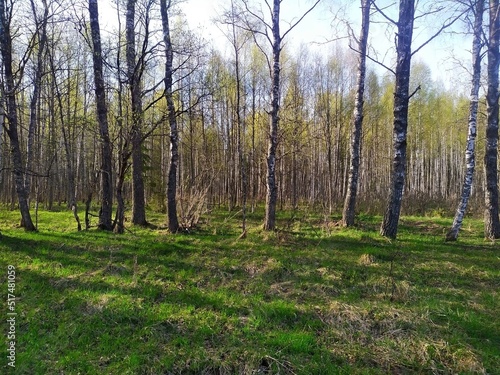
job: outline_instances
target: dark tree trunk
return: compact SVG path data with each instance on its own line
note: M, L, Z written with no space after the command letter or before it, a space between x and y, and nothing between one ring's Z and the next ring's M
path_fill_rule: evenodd
M136 225L147 225L145 208L144 180L143 173L142 134L143 115L140 82L141 84L141 70L136 61L135 32L134 24L135 20L135 6L136 0L127 0L126 28L126 33L127 47L126 52L128 81L131 97L132 123L131 137L132 155L132 186L133 194L132 223Z
M258 189L258 184L256 160L256 151L255 140L256 136L255 132L256 128L256 118L257 114L256 105L256 79L252 71L252 85L251 92L252 90L251 121L252 126L251 137L251 156L250 160L251 168L251 183L252 187L251 198L251 210L254 214L256 204Z
M165 92L167 104L169 125L170 125L170 162L168 174L167 189L167 197L168 225L170 232L175 233L180 229L178 220L176 200L177 180L177 172L179 159L178 146L179 138L178 133L176 112L173 95L173 49L170 36L169 20L168 11L171 4L170 0L161 0L161 12L166 59L165 66Z
M401 207L406 171L407 130L408 122L409 88L411 61L412 52L411 49L415 8L414 0L400 0L397 39L397 52L396 77L394 99L393 159L392 165L391 180L388 204L384 216L380 231L381 235L390 238L396 238Z
M498 168L497 164L498 148L499 105L499 76L500 54L499 48L500 36L500 13L499 0L489 0L489 13L490 23L488 53L488 85L486 98L487 102L487 120L486 135L485 156L484 160L485 164L486 191L485 198L485 237L492 239L500 238L500 234L498 182Z
M481 73L481 68L482 28L484 8L484 0L478 0L474 9L475 17L473 33L474 33L472 51L472 69L473 73L472 77L470 97L468 125L468 135L465 155L466 171L463 183L461 199L456 212L452 226L446 237L446 241L456 241L460 230L467 207L472 187L475 168L475 145L477 130L477 118L479 99L479 93Z
M361 0L362 14L362 21L360 38L358 42L358 52L359 54L357 78L357 89L355 101L351 139L351 152L349 174L347 192L345 199L343 213L343 226L353 226L355 217L356 199L358 187L361 147L361 139L363 119L364 90L365 86L366 66L366 53L369 29L371 0Z
M276 179L276 154L278 142L279 112L280 80L280 64L281 38L279 25L280 13L280 0L274 0L272 19L272 32L273 36L272 51L273 56L272 79L271 106L269 135L267 161L267 174L266 178L267 188L264 230L270 231L275 229L276 225L277 184Z
M138 128L133 130L131 143L132 145L132 178L133 196L132 219L132 223L136 225L146 226L147 224L145 206L145 198L143 168L143 157L141 148L143 139L141 130Z
M24 185L24 172L21 148L18 133L18 122L16 96L16 88L12 64L12 40L10 32L10 22L6 17L6 3L0 0L0 45L4 72L5 84L5 93L7 109L6 114L8 125L5 129L10 140L11 148L13 169L15 184L23 226L28 231L36 231L36 227L33 223L30 213L28 199L28 194Z
M89 192L86 199L85 204L85 214L84 218L85 224L85 230L88 230L90 227L90 212L92 200L92 192Z
M108 127L107 111L103 70L103 64L101 43L97 0L89 0L89 7L90 23L93 47L93 57L94 77L97 111L99 126L101 149L101 168L100 172L102 193L101 198L101 207L99 215L99 228L105 230L112 230L112 200L113 196L112 185L112 150Z
M125 175L128 168L128 161L130 154L127 150L126 146L121 146L126 148L121 150L117 176L116 179L116 191L117 207L115 217L114 228L114 232L119 234L123 234L125 230L124 224L125 218L125 204L123 194L123 187L125 179Z
M118 81L118 115L117 124L119 131L119 135L118 148L119 152L118 163L118 170L117 172L115 190L116 194L117 206L115 216L115 220L113 224L115 233L123 234L125 230L124 222L125 220L125 201L123 195L123 191L126 173L128 169L129 165L130 152L129 147L129 140L128 136L124 134L124 126L123 121L124 117L123 104L123 84L121 80ZM121 48L118 46L116 61L118 70L121 71ZM121 24L119 21L119 32L121 35Z

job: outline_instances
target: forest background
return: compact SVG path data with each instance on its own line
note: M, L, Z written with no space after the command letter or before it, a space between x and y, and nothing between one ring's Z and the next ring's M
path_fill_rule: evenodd
M203 210L221 206L233 210L247 203L251 211L266 198L266 163L269 132L270 72L266 55L250 34L241 28L231 28L229 6L217 10L218 17L210 19L227 40L228 50L219 49L221 36L216 38L205 29L190 28L188 21L195 10L183 7L193 3L169 2L173 51L173 100L179 135L179 154L176 192L182 226L190 227ZM49 209L62 204L76 209L76 203L100 199L102 167L101 141L96 113L92 57L93 53L86 3L55 1L14 2L9 5L15 75L20 148L23 152L23 182L29 203ZM349 48L348 25L357 28L359 5L351 5L354 10L324 2L315 8L333 30L316 44L284 43L281 53L280 112L276 169L278 209L308 206L330 215L341 210L348 185L350 133L353 113L358 53ZM101 14L104 77L114 187L121 178L121 194L128 209L136 204L165 212L171 136L163 87L165 54L159 5L154 1L137 1L134 21L135 69L140 72L138 94L129 89L131 82L128 45L125 39L126 4L104 2ZM469 62L466 51L469 47L471 15L465 11L453 26L425 47L413 60L410 91L415 93L409 103L409 117L407 171L402 209L403 214L427 214L452 215L459 199L465 170L464 147L467 135ZM390 186L393 137L394 76L377 64L369 62L366 79L360 175L358 194L358 211L382 214ZM395 64L394 27L374 11L372 22L374 29L368 52L388 68ZM14 208L18 203L13 161L7 133L3 131L1 149L0 201ZM433 8L423 1L420 17L416 18L414 42L424 41L440 27L439 18L452 17L448 2L440 3ZM477 213L482 211L485 181L482 160L479 156L469 210ZM455 69L443 79L436 76L436 64L443 66L443 57L437 57L435 51L450 40L456 46L447 61ZM133 140L136 124L133 94L140 98L140 155L128 149ZM282 22L285 27L296 21L312 3L292 2L301 11ZM478 120L480 130L485 128L486 106L483 91ZM142 189L133 187L135 172L143 179ZM484 154L484 137L478 137L477 154ZM306 33L298 28L287 37L293 40ZM397 15L397 7L384 8L388 16ZM315 21L309 14L309 22L299 26L311 29ZM247 177L246 187L241 177L242 170ZM145 224L147 219L135 220L131 222ZM239 56L235 66L234 48Z

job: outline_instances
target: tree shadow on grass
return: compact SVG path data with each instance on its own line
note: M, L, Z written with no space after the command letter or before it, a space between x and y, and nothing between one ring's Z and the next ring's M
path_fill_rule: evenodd
M313 332L301 334L310 322L318 319L313 314L302 311L291 303L273 301L256 303L242 296L240 303L235 303L235 298L220 291L205 291L185 285L182 289L141 280L135 285L131 284L121 285L105 279L81 277L56 277L44 274L43 270L28 270L22 270L23 285L33 284L38 287L28 295L26 287L22 305L26 317L20 321L19 333L19 351L25 354L19 356L18 368L22 371L47 374L71 370L75 373L84 371L88 374L103 372L118 373L118 369L134 372L148 368L152 371L179 371L183 373L196 373L210 367L239 369L239 365L257 370L261 357L281 351L300 355L303 348L308 356L311 351L317 351ZM240 353L241 345L233 352L234 341L248 341L248 353ZM260 327L251 328L251 321L259 321ZM293 340L285 340L286 335L295 335Z

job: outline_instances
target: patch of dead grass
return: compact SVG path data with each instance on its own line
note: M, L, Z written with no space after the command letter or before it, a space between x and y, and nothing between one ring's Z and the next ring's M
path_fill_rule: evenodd
M332 302L325 311L318 307L316 312L323 323L329 326L335 337L335 354L340 355L353 363L359 360L367 360L366 355L379 368L386 369L388 373L401 374L411 372L418 368L426 367L423 371L436 374L441 373L463 373L486 374L486 370L477 355L471 348L463 346L457 347L443 340L437 339L432 332L421 333L419 327L434 326L428 314L418 315L409 310L401 308L368 309L340 302ZM352 352L353 345L363 349L357 354Z

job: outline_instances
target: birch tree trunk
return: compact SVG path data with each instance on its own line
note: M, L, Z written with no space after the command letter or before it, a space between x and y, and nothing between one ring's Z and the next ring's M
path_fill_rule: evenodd
M468 134L465 155L466 171L462 188L461 199L456 212L452 226L446 237L446 241L456 241L460 230L467 207L473 183L473 179L475 168L475 146L477 130L477 118L479 99L479 93L481 73L481 68L482 28L484 9L484 0L477 0L475 8L475 18L473 31L472 60L472 73L468 124Z
M265 216L263 229L270 231L276 229L276 209L278 194L276 178L276 155L278 143L279 114L280 98L280 64L281 42L292 29L299 24L308 13L312 11L321 0L316 0L312 6L297 20L282 34L280 32L280 6L283 0L273 0L273 5L271 9L270 2L266 2L271 15L271 23L267 22L262 14L256 13L250 10L249 4L248 0L241 0L245 9L250 16L243 15L244 29L251 31L255 35L259 34L264 36L268 40L271 45L272 53L272 58L266 55L266 59L269 65L271 80L271 106L269 120L268 149L267 153L266 196ZM261 51L263 51L262 46L258 46ZM255 25L261 25L260 29ZM272 36L267 33L271 32Z
M381 235L390 238L396 238L401 207L402 198L405 181L406 169L407 134L408 118L409 88L411 61L412 52L411 48L415 8L415 0L400 0L397 39L397 50L396 77L394 99L393 150L393 157L390 188L388 204L386 209L380 231Z
M363 120L364 91L366 71L366 54L369 29L371 0L361 0L362 16L361 34L358 43L358 48L359 58L358 63L357 82L356 84L357 88L353 118L353 125L351 137L350 164L347 191L344 204L343 215L342 221L344 226L353 226L354 224L356 201L358 186L360 164L361 144L361 139Z
M89 0L89 11L91 32L93 47L93 57L94 79L97 110L97 118L98 118L101 148L101 168L100 172L101 186L102 191L101 196L101 206L99 214L99 228L105 230L112 230L112 203L113 198L112 183L112 152L111 143L109 135L107 114L108 112L106 104L101 41L97 0Z
M177 181L177 173L179 158L179 154L178 147L179 139L177 123L177 118L173 95L173 49L170 35L169 18L168 11L171 5L171 0L160 0L163 32L163 36L165 45L165 76L164 80L165 84L165 91L170 129L170 163L168 172L167 193L168 226L171 233L176 233L180 229L178 220L176 199Z
M499 0L489 0L489 15L490 23L488 53L488 85L486 98L487 102L487 121L486 134L485 157L485 167L486 188L485 197L485 237L491 239L500 238L500 234L498 182L498 168L497 164L498 148L499 105L499 76L500 54L499 46L500 38L500 13Z
M272 18L272 33L273 37L272 50L273 57L272 78L271 106L267 161L267 174L266 178L267 188L265 214L264 230L270 231L275 229L276 225L277 186L276 179L276 154L278 142L279 110L280 78L280 63L281 39L279 23L280 11L280 0L274 0Z
M25 188L24 183L24 169L22 159L22 154L18 132L18 120L16 96L16 87L13 70L12 41L10 30L10 20L7 19L6 13L11 13L10 9L6 10L6 2L0 0L0 44L4 74L4 79L6 103L7 108L6 113L8 124L6 131L10 141L15 187L18 199L20 211L22 219L22 223L26 231L36 231L36 227L33 223L30 213L28 199L28 193Z

